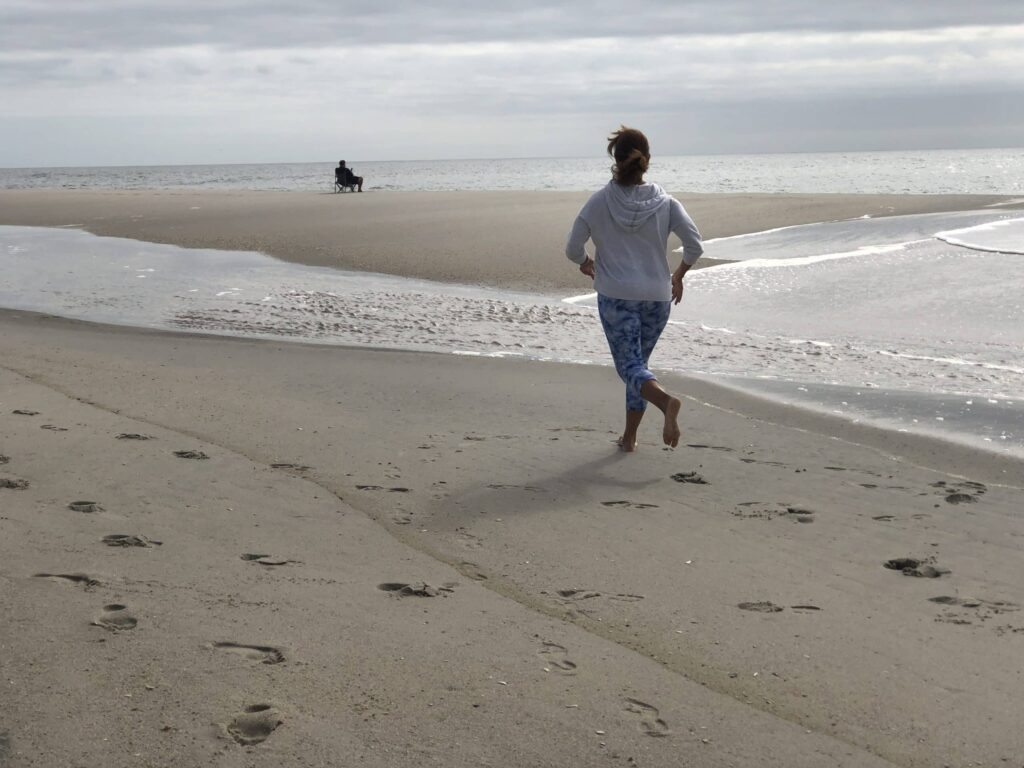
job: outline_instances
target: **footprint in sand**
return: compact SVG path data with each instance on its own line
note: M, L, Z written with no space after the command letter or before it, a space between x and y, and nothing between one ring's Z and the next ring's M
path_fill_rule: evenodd
M68 509L79 512L86 513L94 513L103 511L103 509L97 502L91 501L73 501L68 504Z
M660 712L656 707L634 698L625 698L625 711L637 717L640 730L647 736L656 737L664 737L670 735L670 730L666 722L660 718Z
M190 450L183 450L179 451L173 451L174 455L180 458L196 460L204 460L209 459L209 456L203 452Z
M265 566L279 566L297 563L298 561L289 559L279 558L269 554L251 553L244 553L239 557L244 561L256 563Z
M654 504L633 502L628 500L614 500L612 501L602 501L601 504L607 507L620 507L638 509L658 508L658 505Z
M40 573L32 575L36 578L45 578L67 584L71 584L83 586L87 591L100 583L99 581L83 573L66 573L62 574Z
M610 600L621 602L636 602L645 599L643 595L624 593L620 593L608 595L603 595L598 591L586 589L564 589L557 590L556 594L564 600L571 602L576 602L598 598L603 596Z
M742 602L737 605L739 609L753 612L772 613L782 612L784 608L769 601L760 601L758 602Z
M928 599L933 603L944 606L946 610L935 618L936 622L960 625L969 625L977 621L983 623L995 616L1020 610L1020 606L1015 603L1007 601L995 601L976 598L964 598L953 596L938 596ZM1006 629L1007 627L995 627L998 634L1004 634L1000 630Z
M999 636L1003 636L1009 634L1013 635L1024 634L1024 627L1020 627L1007 624L995 627L994 628L995 633Z
M736 509L731 513L733 516L747 519L756 518L770 520L780 516L799 523L813 523L815 514L813 510L786 505L785 503L751 501L739 503Z
M951 596L936 596L938 597L928 598L929 601L940 605L959 606L970 608L988 608L997 613L1004 612L1014 612L1020 610L1020 606L1015 603L1007 601L992 601L975 598L963 598Z
M921 559L907 557L890 559L883 564L885 568L902 572L906 576L928 578L937 578L950 573L950 569L936 565L933 557Z
M537 653L543 658L546 665L544 671L553 671L560 674L567 675L575 675L577 670L577 665L567 658L568 652L566 648L558 644L550 642L544 641Z
M29 487L29 483L27 480L11 478L0 478L0 489L19 490L23 490Z
M108 546L119 547L142 547L161 546L162 542L146 538L148 537L123 534L111 534L103 537L101 541Z
M256 704L245 707L244 712L236 715L226 726L227 733L238 743L244 745L254 745L265 741L276 728L282 724L280 713L269 704Z
M0 454L0 465L7 464L10 460L8 456Z
M456 534L456 538L460 544L467 548L476 549L483 547L483 542L481 538L464 531L458 531Z
M733 449L728 447L722 446L715 446L704 444L686 444L686 447L697 449L707 449L725 452L733 452Z
M956 505L968 503L975 503L987 492L987 487L983 484L971 481L962 481L954 482L939 481L930 484L932 488L937 489L937 493L944 496L945 501L952 505Z
M40 428L45 430L57 432L65 432L69 430L67 428L61 427L55 425L47 424L43 424Z
M115 603L104 606L100 615L96 617L92 623L95 625L111 631L118 631L129 630L135 628L137 624L137 619L129 610L125 605Z
M155 438L144 434L136 433L121 433L116 435L116 439L123 440L150 440Z
M269 465L275 469L289 470L301 473L306 472L312 469L311 466L291 463L273 463Z
M483 581L488 579L488 577L478 565L469 561L460 562L459 570L468 578L478 581Z
M702 484L709 484L701 475L696 472L680 472L672 475L671 479L679 483Z
M619 602L637 602L645 599L644 596L636 594L618 593L619 594L607 595L608 599Z
M11 412L15 415L32 416L40 415L38 411L24 409L16 409Z
M435 597L440 595L453 593L454 588L458 584L449 582L437 587L432 586L423 582L410 583L390 582L386 582L378 585L378 589L384 591L393 593L401 597L409 596L424 597Z
M556 592L562 598L569 601L578 601L596 598L601 596L601 593L595 591L584 589L563 589Z
M243 656L247 659L267 664L277 664L285 661L284 653L278 648L271 646L253 645L224 641L212 643L214 648Z
M874 516L871 518L876 521L883 521L887 522L890 521L895 520L895 516L890 514L884 514L880 515Z
M762 464L772 466L783 467L787 465L782 462L775 461L769 460L760 460L751 458L740 458L741 462L749 464Z
M955 505L963 503L975 503L978 498L970 494L962 493L951 493L944 498L947 503Z
M384 488L383 486L375 485L355 485L356 489L360 490L375 491L379 491L383 490L389 492L406 493L410 492L410 489L405 487L392 487Z
M815 512L812 510L794 507L787 507L786 512L796 522L805 524L814 522L814 516Z
M747 519L757 518L770 520L774 518L785 514L785 505L770 502L752 501L738 503L736 508L731 514L736 517Z

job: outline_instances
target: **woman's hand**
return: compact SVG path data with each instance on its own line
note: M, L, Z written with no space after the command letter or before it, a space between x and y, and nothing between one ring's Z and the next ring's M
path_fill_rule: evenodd
M595 262L589 255L579 267L581 273L593 279L595 278Z
M672 299L674 304L677 305L681 302L684 290L683 279L690 266L683 262L679 266L673 273L671 278L672 292Z
M684 290L683 277L681 274L676 273L672 275L672 299L674 304L677 305L681 302Z

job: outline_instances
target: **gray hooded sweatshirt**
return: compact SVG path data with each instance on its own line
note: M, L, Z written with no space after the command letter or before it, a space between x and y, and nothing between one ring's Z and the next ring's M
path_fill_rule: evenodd
M595 290L602 295L617 299L671 301L671 275L666 254L669 234L674 232L683 243L683 261L692 266L703 252L700 234L682 205L656 184L648 183L626 187L611 180L602 190L595 193L582 208L574 224L566 245L566 255L573 263L582 264L587 256L584 246L588 238L594 241L596 267Z

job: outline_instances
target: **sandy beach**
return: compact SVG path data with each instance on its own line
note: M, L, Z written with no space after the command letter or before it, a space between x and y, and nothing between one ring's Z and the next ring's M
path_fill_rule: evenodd
M612 443L621 420L621 385L611 368L260 341L111 327L0 309L0 766L616 766L917 766L1023 765L1022 706L1024 470L1020 462L940 441L877 429L754 399L692 378L664 378L685 396L680 448L663 450L653 414L643 426L639 454L620 454ZM562 238L585 193L362 194L0 191L0 224L82 227L99 234L200 247L253 249L298 262L531 290L564 291L582 287L561 254ZM708 239L824 219L972 208L1000 201L997 197L680 195Z

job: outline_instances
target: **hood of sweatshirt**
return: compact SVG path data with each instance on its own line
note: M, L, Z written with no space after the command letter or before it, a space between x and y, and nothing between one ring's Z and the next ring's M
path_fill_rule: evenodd
M652 216L668 204L671 198L659 185L652 183L645 183L633 186L623 186L611 180L606 187L605 200L612 219L621 227L627 231L636 231Z

